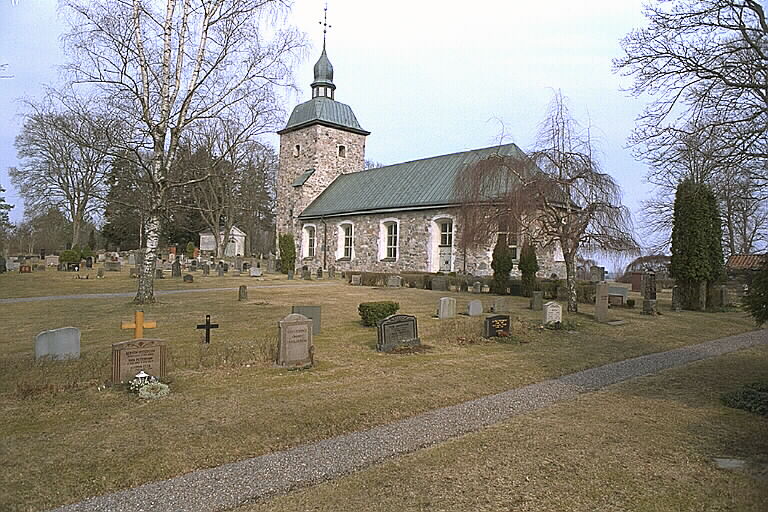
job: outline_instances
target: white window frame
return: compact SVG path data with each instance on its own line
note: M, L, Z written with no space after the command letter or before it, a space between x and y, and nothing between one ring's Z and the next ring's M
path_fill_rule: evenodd
M336 258L337 260L344 259L354 260L355 256L354 241L355 231L353 222L349 221L338 223L337 236L337 245ZM346 235L345 228L349 226L350 232L350 245L349 256L346 255Z
M401 231L400 228L400 220L397 218L385 218L380 221L379 226L379 232L378 255L380 261L385 260L390 260L398 261L400 255L399 244ZM389 245L389 226L395 226L396 232L396 238L394 247ZM389 249L394 248L395 256L389 256Z
M455 271L456 265L456 245L457 225L455 216L447 214L441 214L432 218L429 223L430 245L428 266L429 272L438 272L440 267L439 254L440 256L440 247L446 247L442 245L442 224L450 220L452 226L451 237L451 269Z
M302 258L314 258L317 253L317 227L313 224L304 224L302 231ZM310 236L310 229L314 232L314 236ZM315 243L309 244L311 239Z

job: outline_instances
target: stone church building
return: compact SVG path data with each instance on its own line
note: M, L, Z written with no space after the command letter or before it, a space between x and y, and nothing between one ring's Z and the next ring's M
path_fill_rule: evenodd
M296 244L296 269L306 265L313 270L317 268L395 273L407 271L439 272L461 272L477 275L491 274L492 249L496 239L489 240L487 246L465 252L457 247L462 227L458 219L458 202L453 191L454 178L467 166L496 153L505 155L519 154L519 147L511 144L444 155L364 170L366 136L371 134L360 126L350 106L336 101L333 68L324 49L314 68L311 99L295 107L285 127L280 132L276 228L278 234L292 233ZM565 267L558 250L538 249L540 276L565 276ZM518 254L517 248L511 245L513 254Z

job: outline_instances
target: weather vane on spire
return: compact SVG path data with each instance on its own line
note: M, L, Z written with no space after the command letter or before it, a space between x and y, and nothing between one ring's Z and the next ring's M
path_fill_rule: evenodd
M324 27L323 30L323 47L325 50L326 36L327 30L328 28L332 28L332 26L327 23L327 14L328 6L326 1L324 9L324 19L322 22L318 22Z

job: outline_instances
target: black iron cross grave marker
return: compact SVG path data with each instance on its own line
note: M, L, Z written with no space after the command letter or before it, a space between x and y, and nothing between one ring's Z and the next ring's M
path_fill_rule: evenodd
M197 325L197 329L205 329L206 333L205 338L205 343L210 345L210 333L211 329L219 328L219 324L212 324L210 321L210 315L206 315L205 320L205 324L201 324Z

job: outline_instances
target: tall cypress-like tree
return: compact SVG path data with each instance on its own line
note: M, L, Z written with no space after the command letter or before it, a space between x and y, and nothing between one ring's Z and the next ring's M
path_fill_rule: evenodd
M673 221L670 270L682 292L683 306L687 309L699 309L699 305L704 303L703 298L699 297L701 282L711 283L721 277L723 272L722 231L716 200L712 191L707 185L693 182L690 178L679 183L676 193Z
M509 274L513 266L513 262L511 252L508 245L506 236L500 235L494 248L493 252L491 265L494 271L493 276L493 292L499 294L506 294L509 282Z
M520 256L519 266L522 276L522 294L526 297L531 297L536 287L536 273L539 269L535 248L528 243L525 243L522 248Z

